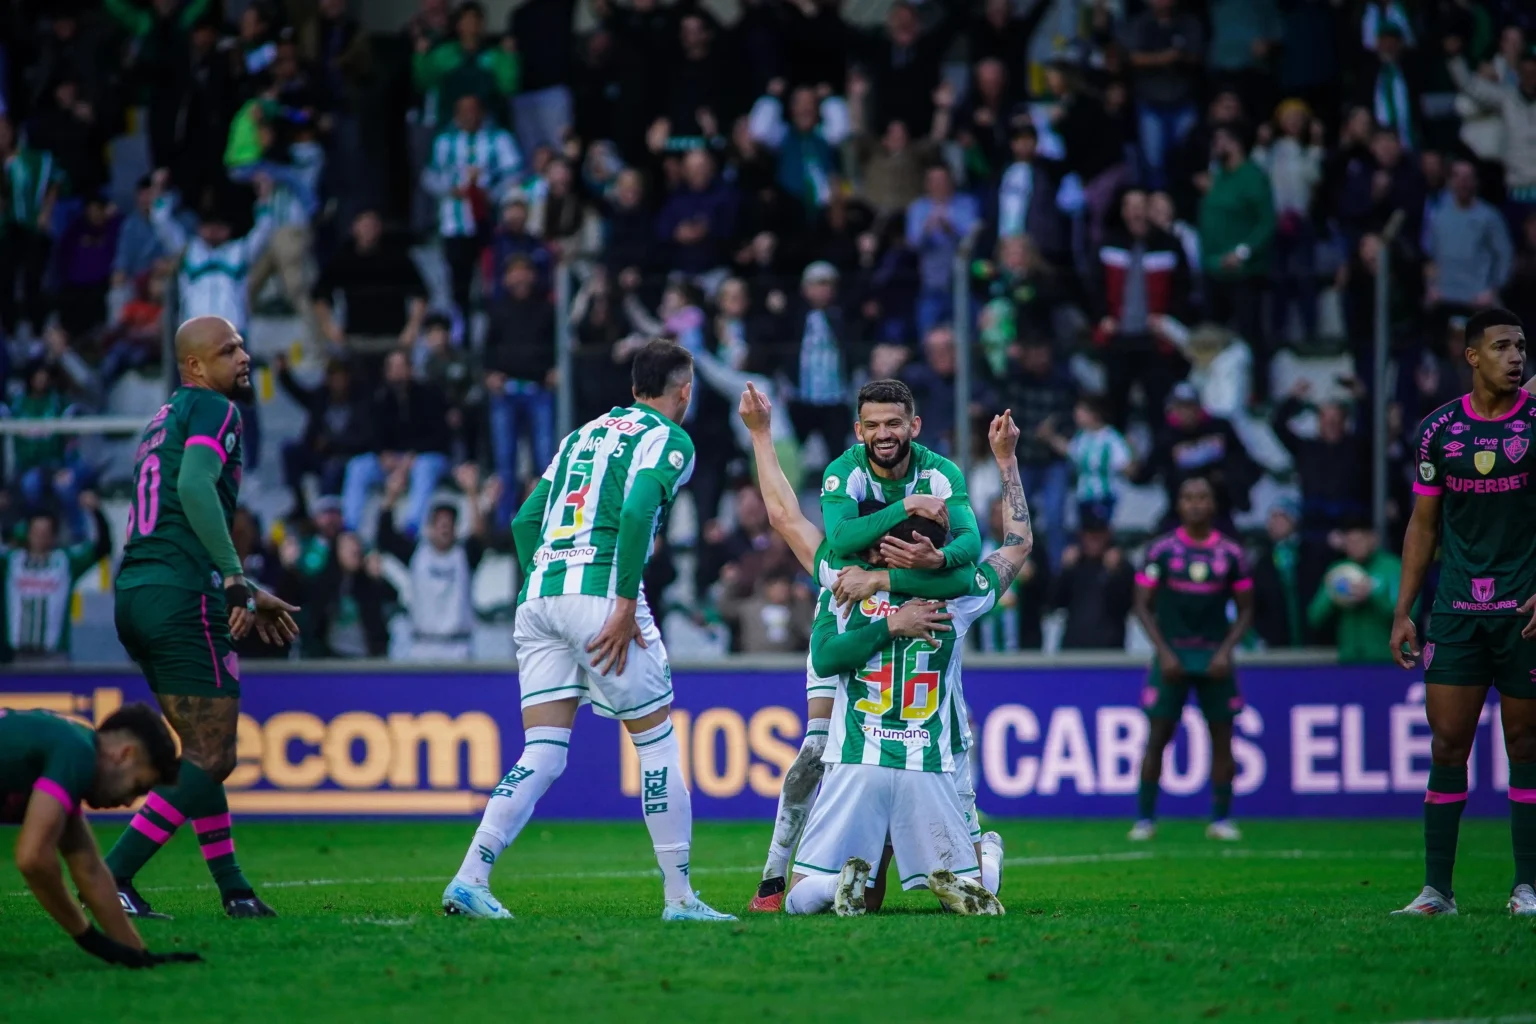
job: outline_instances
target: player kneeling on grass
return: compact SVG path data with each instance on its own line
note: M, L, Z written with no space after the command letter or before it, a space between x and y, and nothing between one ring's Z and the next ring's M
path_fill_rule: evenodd
M127 806L159 784L174 784L179 770L175 745L162 719L144 703L126 705L107 718L95 732L85 726L47 712L0 709L0 824L20 824L14 862L44 910L87 952L107 962L137 968L169 962L202 960L196 953L149 953L119 902L116 886L81 809L82 801L99 808ZM101 927L94 925L66 889L59 863L62 856L83 901Z
M1009 519L1003 547L974 571L970 593L945 605L950 626L931 614L935 607L915 601L866 602L818 619L812 641L813 666L818 674L840 676L831 722L823 790L807 823L784 908L791 914L813 914L831 908L842 917L864 914L868 882L889 837L905 888L929 887L947 909L964 914L998 915L1004 912L994 894L972 878L980 869L953 777L956 755L964 756L958 733L959 645L972 622L987 611L1012 582L1031 548L1030 521L1014 453L1019 432L1007 412L993 420L989 434L1000 469Z
M1512 916L1536 916L1536 646L1536 547L1530 538L1536 498L1526 457L1536 431L1536 404L1525 388L1526 340L1519 318L1498 308L1473 315L1466 327L1466 359L1472 369L1472 392L1432 412L1421 423L1413 489L1417 496L1404 538L1401 578L1389 650L1400 667L1412 669L1419 652L1412 610L1438 546L1442 562L1423 657L1426 716L1432 732L1431 765L1424 805L1425 885L1418 897L1396 914L1420 915L1457 914L1451 883L1461 818L1469 790L1468 763L1490 685L1499 691L1503 736L1509 763L1508 790L1514 865L1513 889L1506 905Z

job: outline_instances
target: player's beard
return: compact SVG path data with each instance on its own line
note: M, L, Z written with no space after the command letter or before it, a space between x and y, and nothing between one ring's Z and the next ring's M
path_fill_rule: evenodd
M866 445L868 456L871 462L883 469L892 470L902 465L910 455L911 443L910 439L902 438L897 440L894 454L888 458L879 455L874 444L870 443Z
M227 393L227 397L238 403L247 404L253 403L255 399L254 387L248 374L243 385L237 377Z

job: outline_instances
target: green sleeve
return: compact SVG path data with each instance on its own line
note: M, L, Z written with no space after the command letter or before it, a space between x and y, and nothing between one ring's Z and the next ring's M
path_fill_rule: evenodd
M891 640L885 618L850 631L838 634L835 617L819 616L813 630L811 644L812 669L819 676L832 676L859 670L880 650Z
M946 569L959 568L967 569L979 560L981 555L981 538L977 521L967 495L962 494L946 500L946 504L949 514L952 539L943 549Z
M72 798L73 805L68 808L72 812L79 810L81 800L88 794L94 785L97 772L97 753L94 739L78 727L56 729L57 736L49 746L47 758L38 780L48 780Z
M202 544L220 573L226 576L241 575L242 567L234 548L217 492L217 485L225 465L216 452L206 445L188 445L184 452L177 482L177 489L184 513L194 533Z
M508 54L504 52L499 52L498 59L494 61L493 72L498 88L504 96L511 96L516 93L520 82L521 61L518 53Z
M180 26L183 31L189 31L204 16L211 4L211 0L191 0L182 11L178 20Z
M1254 165L1253 170L1250 201L1255 217L1253 229L1243 241L1255 254L1264 251L1273 242L1277 227L1277 219L1274 206L1273 192L1268 176Z
M526 572L537 548L543 524L543 513L552 486L549 480L541 478L531 495L523 501L512 523L511 528L516 556L519 564Z
M1372 575L1374 587L1368 603L1374 611L1381 615L1390 616L1394 615L1399 594L1400 562L1385 564L1378 562Z
M833 553L840 557L850 557L863 553L878 543L881 537L901 523L908 516L902 502L889 505L877 513L862 517L858 516L858 504L844 493L832 494L823 492L821 506L828 545Z
M975 565L969 562L942 570L914 570L894 568L888 570L891 592L923 598L945 600L964 596L970 593L975 571ZM953 544L945 549L947 553Z
M143 37L153 27L153 16L146 10L136 6L129 0L105 0L104 5L109 14L113 17L134 37Z
M418 52L413 55L412 66L414 83L419 91L426 92L438 87L445 76L457 63L458 43L451 41L447 41L439 44L425 52Z
M1331 601L1326 583L1320 584L1307 609L1307 617L1308 625L1313 629L1322 629L1333 617L1337 611L1337 606Z
M622 508L615 559L617 570L616 592L619 598L636 599L653 538L656 519L665 497L664 487L661 481L648 473L637 474L634 485Z

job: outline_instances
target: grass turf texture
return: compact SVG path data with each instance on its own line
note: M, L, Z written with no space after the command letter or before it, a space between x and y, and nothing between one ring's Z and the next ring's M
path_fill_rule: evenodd
M1390 919L1422 886L1418 822L1245 822L1245 842L1222 846L1203 839L1201 823L1170 821L1151 845L1125 843L1123 822L991 821L1008 842L1002 920L941 916L927 891L893 896L884 912L861 920L745 915L769 832L767 823L699 823L693 850L695 884L713 906L743 915L740 923L660 923L660 879L641 823L535 823L498 864L492 886L519 919L508 922L444 919L438 900L470 837L471 824L239 824L236 829L242 865L280 920L225 920L191 836L178 836L139 877L140 888L175 922L143 922L141 930L152 949L197 949L209 963L136 972L107 967L77 951L30 898L12 862L13 831L0 832L0 1019L142 1021L517 1019L617 1020L874 1019L1153 1021L1215 1018L1383 1021L1532 1014L1536 999L1536 923L1504 912L1511 870L1506 822L1464 820L1457 876L1461 918ZM119 829L101 826L104 847Z

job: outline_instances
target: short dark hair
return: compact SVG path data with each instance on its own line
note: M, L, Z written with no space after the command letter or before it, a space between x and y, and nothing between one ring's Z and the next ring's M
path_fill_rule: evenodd
M646 344L635 357L632 367L632 387L637 398L660 398L669 388L682 383L685 377L692 374L693 358L686 349L669 340L655 339Z
M931 542L935 548L943 548L948 541L948 532L946 528L934 520L921 516L913 515L908 517L891 529L886 535L910 543L914 532Z
M175 743L161 715L144 702L135 702L123 706L106 718L97 729L97 733L128 732L144 747L150 762L157 774L161 785L174 785L179 779L179 760Z
M1523 324L1519 317L1511 311L1500 308L1491 308L1477 313L1468 319L1465 329L1465 340L1468 347L1480 344L1487 329L1502 326L1512 326L1523 330Z
M915 412L915 400L911 389L903 382L893 379L880 379L867 382L857 394L856 413L862 410L863 405L868 403L885 404L897 404L902 405L909 416Z

